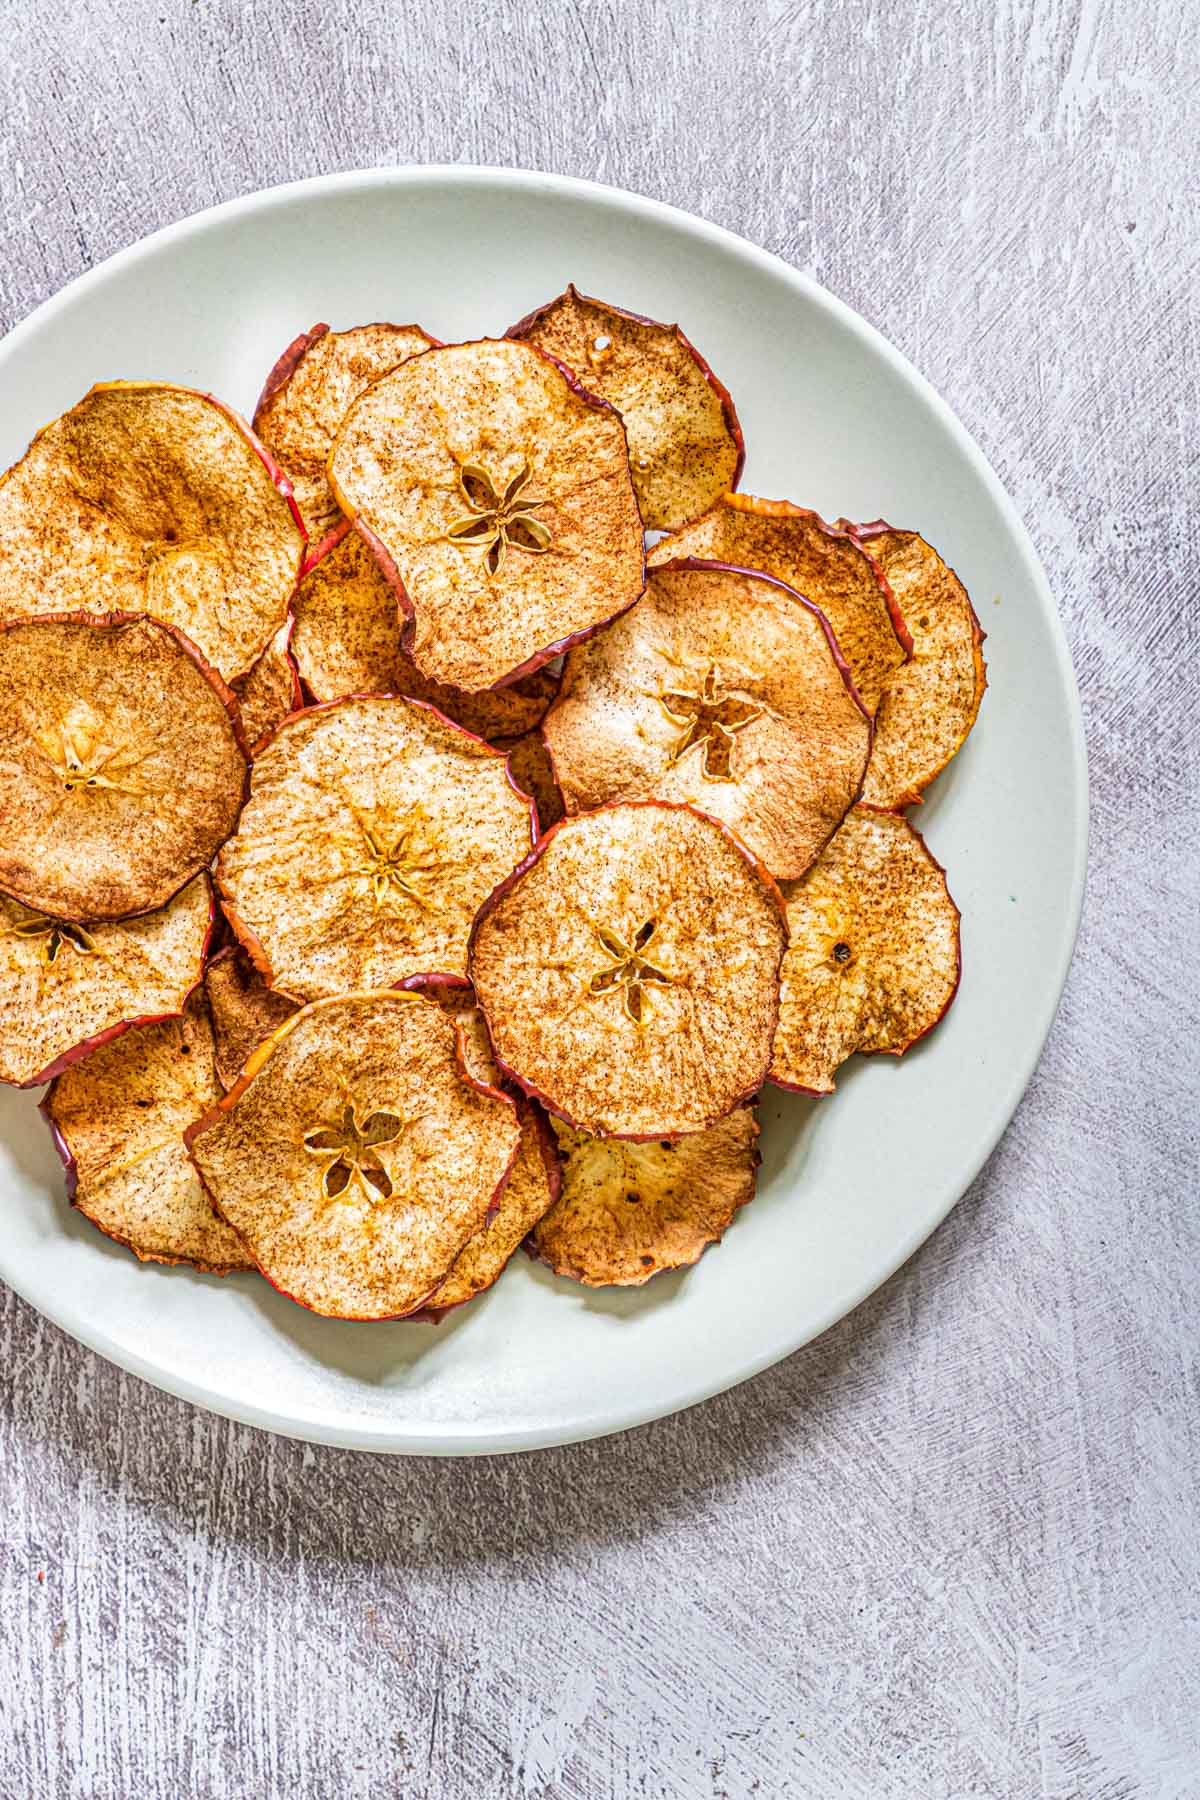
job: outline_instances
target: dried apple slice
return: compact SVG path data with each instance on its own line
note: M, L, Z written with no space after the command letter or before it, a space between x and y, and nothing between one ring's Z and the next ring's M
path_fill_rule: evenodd
M468 932L481 902L529 849L532 808L510 783L504 756L419 703L395 697L365 697L310 709L287 720L254 761L251 793L237 832L218 858L218 883L230 922L270 985L301 1001L397 983L412 975L465 976Z
M872 728L822 613L794 591L763 575L718 564L672 564L653 571L639 605L568 657L560 693L542 728L567 811L573 815L612 801L650 797L692 804L729 825L778 878L797 878L810 866L860 793L870 749Z
M919 835L902 816L855 808L806 878L784 886L791 942L782 967L780 1013L771 1066L771 1080L781 1086L821 1095L833 1091L835 1070L854 1052L901 1054L939 1022L955 997L960 973L959 911L948 892L945 876Z
M495 1211L462 1249L437 1292L418 1317L435 1319L470 1300L493 1284L532 1228L559 1196L560 1166L544 1116L534 1102L519 1094L515 1099L521 1136L518 1154ZM490 1086L499 1086L502 1078L495 1061L486 1024L469 987L437 985L423 989L454 1021L460 1030L460 1049L469 1075Z
M688 808L646 802L607 808L563 822L542 837L532 855L483 905L471 936L470 972L500 1067L553 1112L589 1134L662 1139L705 1129L757 1091L767 1070L778 1005L778 971L787 939L781 900L771 877L721 824Z
M208 863L236 823L246 786L246 750L234 697L179 631L149 617L71 615L16 620L0 627L0 890L36 912L77 921L115 919L159 908Z
M201 978L213 920L212 896L207 876L199 876L162 909L127 921L87 926L46 916L0 896L0 1080L26 1088L45 1082L96 1047L134 1025L177 1014Z
M290 616L248 671L234 679L230 687L238 703L247 745L256 746L280 724L286 716L304 704L296 669L288 650L294 622Z
M517 736L537 726L558 689L558 677L545 667L503 688L470 693L424 678L402 649L395 595L361 538L352 530L302 579L295 601L296 623L292 647L301 675L314 699L320 702L361 694L392 693L429 702L453 721L489 741Z
M269 374L254 414L254 429L291 478L295 497L309 536L309 562L316 560L345 520L326 480L326 463L342 418L358 395L385 372L436 343L420 326L374 323L336 332L322 322L298 337L285 350Z
M563 799L541 731L533 730L512 742L500 744L507 752L510 775L517 787L534 801L536 812L536 829L538 834L544 833L565 816Z
M744 1104L706 1130L675 1140L639 1144L586 1136L556 1121L554 1129L563 1163L561 1197L532 1229L531 1252L557 1273L591 1286L640 1285L663 1271L694 1265L708 1245L719 1242L738 1209L754 1197L758 1163L758 1124L754 1106Z
M982 652L983 632L964 586L931 546L915 532L896 530L881 521L851 528L859 541L877 560L911 632L912 659L889 676L878 710L876 739L863 793L864 803L887 811L919 802L923 790L954 756L973 727L986 687L986 668Z
M573 286L511 328L508 336L533 343L575 371L585 386L618 409L626 426L635 488L646 528L674 529L710 505L724 491L737 486L744 460L743 438L731 396L677 324L664 324L579 293Z
M392 583L404 618L404 648L424 676L468 691L497 686L536 669L634 602L643 587L643 531L631 480L624 426L612 407L583 390L567 370L529 344L490 340L436 348L394 370L360 396L343 422L329 464L330 486Z
M131 1249L143 1261L189 1264L219 1274L255 1266L238 1235L215 1214L185 1148L184 1131L219 1099L210 1026L202 996L198 992L181 1017L138 1025L69 1067L52 1085L42 1105L67 1170L68 1193L74 1205L107 1235Z
M798 591L825 613L865 706L873 715L888 679L905 661L912 647L906 624L874 559L843 526L830 526L816 513L782 501L766 500L743 494L725 494L705 513L648 552L650 567L689 557L718 561L762 571Z
M495 1215L474 1233L457 1256L447 1276L423 1310L426 1316L440 1318L444 1313L465 1304L493 1285L533 1228L557 1200L561 1178L558 1160L544 1116L532 1101L515 1100L521 1131L519 1151L501 1195Z
M0 480L0 619L74 610L147 612L181 629L227 680L248 668L284 620L304 552L305 538L288 482L242 419L212 396L166 383L110 382L93 388L78 404L40 432L24 455Z
M232 945L220 952L208 965L203 978L214 1037L214 1052L218 1078L224 1090L230 1089L252 1052L299 1009L296 1002L270 988L240 946Z
M192 1156L218 1208L243 1237L269 1281L300 1304L327 1315L365 1320L404 1316L429 1299L470 1237L481 1227L518 1154L519 1134L514 1103L497 1090L468 1077L459 1058L455 1025L438 1007L416 995L377 991L344 996L306 1006L258 1048L227 1097L187 1135Z

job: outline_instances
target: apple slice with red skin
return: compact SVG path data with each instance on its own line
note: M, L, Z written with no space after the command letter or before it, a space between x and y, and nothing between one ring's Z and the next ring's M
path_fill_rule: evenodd
M39 914L0 896L0 1080L24 1088L46 1083L70 1065L133 1026L178 1014L201 979L213 921L213 900L207 874L193 880L161 910L120 922L84 926Z
M780 1086L814 1094L833 1092L835 1070L854 1052L901 1055L940 1022L956 995L960 974L960 913L947 889L944 872L905 817L859 807L851 813L819 861L802 881L783 885L791 939L781 972L780 1016L772 1055L771 1080Z
M181 632L151 617L73 615L12 619L0 631L0 890L33 911L78 923L118 919L158 909L205 867L237 823L247 783L247 753L236 700Z
M677 324L665 324L579 293L573 285L509 329L508 337L535 344L574 371L584 386L617 408L626 426L634 485L646 528L673 530L709 506L724 490L736 487L744 464L743 438L731 395Z
M649 550L647 561L651 568L682 558L709 559L761 571L795 589L823 612L831 627L863 703L873 715L888 681L905 662L912 647L908 629L878 563L845 525L831 526L815 512L784 502L744 494L726 493L702 515Z
M395 595L361 538L347 526L345 535L301 581L294 604L296 622L292 648L306 687L317 703L363 694L396 694L428 702L458 725L489 741L514 738L537 727L558 689L558 676L545 667L506 687L470 693L425 678L402 650Z
M659 1273L694 1265L709 1245L719 1242L738 1210L753 1198L756 1184L759 1128L754 1104L740 1106L709 1129L679 1139L640 1143L590 1137L556 1121L553 1126L563 1164L561 1197L533 1228L529 1243L530 1253L557 1273L593 1287L641 1285Z
M982 652L984 635L964 585L938 554L917 532L898 530L881 521L848 528L877 561L907 623L913 646L911 659L889 676L878 708L876 741L863 793L863 804L894 811L920 801L923 791L959 750L973 726L986 688L986 667Z
M290 642L295 620L290 616L248 671L234 679L230 686L239 707L246 742L252 749L269 736L288 715L304 706L304 699L295 665L290 654Z
M214 1212L185 1149L184 1132L221 1096L214 1065L212 1035L202 991L196 990L181 1016L137 1025L97 1047L58 1076L41 1104L67 1171L68 1196L79 1211L108 1236L132 1250L143 1262L186 1263L218 1275L254 1266L239 1237Z
M330 486L395 589L403 623L403 648L425 677L469 691L504 685L540 667L636 601L644 584L643 530L630 475L625 428L614 409L582 388L568 370L531 345L505 340L485 340L431 349L385 376L358 398L343 421L329 463Z
M295 498L309 535L308 566L320 559L345 521L326 479L326 463L341 420L359 393L392 368L436 343L420 326L379 322L334 332L322 322L293 340L270 371L254 413L254 429L291 478Z
M707 1128L757 1091L766 1074L778 1010L778 976L787 937L781 896L768 873L724 825L687 807L640 801L564 820L541 838L532 854L485 902L472 929L469 970L500 1069L552 1112L588 1134L637 1139L672 1138Z
M299 1009L299 1003L269 987L240 944L227 946L210 960L204 974L204 984L213 1032L216 1069L221 1086L228 1092L253 1051Z
M405 1317L431 1299L469 1239L479 1230L507 1180L519 1148L518 1122L512 1099L469 1075L460 1055L457 1027L436 1005L417 994L382 991L341 996L305 1007L255 1050L230 1093L187 1134L191 1155L217 1207L243 1238L269 1282L301 1305L328 1316L367 1320Z
M468 933L480 903L527 852L532 839L532 805L512 784L503 755L421 703L397 697L362 697L292 714L253 760L252 790L236 834L224 846L217 861L217 880L227 918L269 985L300 1001L400 982L409 977L465 977Z
M288 480L242 418L210 395L164 383L110 382L93 387L77 405L41 431L22 458L0 478L0 619L69 611L149 613L182 630L227 681L248 668L283 623L307 542Z
M798 878L809 867L860 794L873 730L825 618L806 598L761 574L714 563L682 562L654 569L641 603L567 658L560 694L541 727L569 815L611 802L647 798L686 802L724 821L777 878Z

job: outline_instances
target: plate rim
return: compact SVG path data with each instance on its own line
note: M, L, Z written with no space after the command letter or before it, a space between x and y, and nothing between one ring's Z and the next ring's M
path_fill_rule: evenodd
M677 228L751 262L785 283L889 366L917 401L929 408L994 504L1045 614L1056 671L1066 703L1074 809L1069 823L1074 847L1070 890L1054 976L1046 985L1027 1054L1015 1064L1005 1085L999 1125L981 1142L965 1176L956 1179L848 1299L843 1292L790 1344L749 1355L724 1371L719 1379L703 1378L680 1394L610 1414L580 1416L567 1431L556 1427L489 1430L482 1436L456 1424L443 1433L352 1427L235 1402L198 1382L164 1371L67 1308L57 1309L0 1266L0 1278L37 1311L86 1348L164 1392L232 1421L304 1442L389 1455L452 1457L517 1453L590 1441L683 1412L754 1377L815 1340L882 1286L931 1237L967 1191L1007 1130L1041 1058L1059 1007L1077 944L1086 889L1090 811L1086 741L1079 690L1062 619L1030 533L1003 483L975 439L928 379L870 322L811 276L735 232L674 205L591 179L498 165L430 162L338 171L259 188L173 221L108 256L33 307L0 340L0 368L17 358L36 329L112 275L233 219L310 196L429 186L495 187L591 202Z

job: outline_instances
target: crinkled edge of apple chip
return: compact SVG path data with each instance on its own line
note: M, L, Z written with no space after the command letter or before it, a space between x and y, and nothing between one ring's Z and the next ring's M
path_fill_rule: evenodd
M736 1135L730 1158L740 1179L731 1184L734 1193L718 1210L723 1217L696 1228L685 1252L677 1249L674 1259L665 1259L652 1250L653 1235L641 1237L635 1268L630 1260L634 1250L622 1243L622 1219L601 1196L592 1201L592 1211L609 1214L613 1253L606 1273L598 1259L579 1253L579 1228L561 1234L557 1252L539 1236L555 1237L552 1207L533 1228L526 1245L530 1256L557 1275L593 1288L640 1286L657 1275L692 1268L710 1247L720 1243L739 1212L755 1197L761 1154L759 1148L758 1095L701 1132L650 1143L634 1143L620 1139L598 1139L560 1124L554 1129L563 1163L559 1209L578 1213L587 1197L571 1193L572 1161L590 1155L595 1147L603 1157L628 1157L633 1166L624 1200L638 1207L637 1221L644 1220L644 1193L631 1191L641 1185L651 1196L663 1179L693 1181L700 1189L719 1152L715 1141ZM699 1169L678 1177L653 1166L667 1156L681 1155L686 1162L699 1161ZM576 1255L567 1255L561 1238L576 1238ZM585 1251L591 1234L583 1232ZM691 1212L686 1199L680 1210ZM644 1159L645 1175L637 1172ZM630 1252L622 1258L617 1250Z
M981 649L987 638L966 587L957 574L920 532L894 526L882 518L859 525L843 518L838 525L849 533L876 565L889 593L893 592L884 569L868 546L883 536L918 540L959 590L965 605L974 675L972 697L962 714L966 724L943 756L940 745L937 753L942 759L926 772L919 773L905 786L880 798L871 797L871 769L868 773L862 804L877 811L893 811L921 803L925 789L941 774L957 754L974 728L987 686L987 668ZM881 743L890 742L888 692L902 693L915 680L915 673L926 660L907 625L911 649L909 660L894 672L885 688L878 711Z
M138 1262L194 1268L200 1272L219 1276L255 1270L256 1265L239 1236L220 1215L194 1168L193 1173L203 1201L210 1206L220 1229L233 1237L241 1254L234 1259L211 1260L201 1257L145 1249L136 1242L103 1224L79 1199L80 1161L53 1111L59 1084L57 1077L37 1107L48 1128L54 1148L63 1166L66 1197L71 1206L105 1237L136 1255ZM181 1013L137 1021L144 1029L166 1024L178 1024L182 1029L188 1016L201 1022L211 1042L211 1023L201 983L196 985ZM63 1072L69 1078L86 1068L86 1060ZM180 1133L180 1146L187 1155L185 1131ZM95 1044L92 1049L110 1049L112 1044ZM220 1089L213 1064L213 1088Z
M735 464L726 491L736 490L743 474L746 457L744 436L732 394L678 323L662 321L582 292L570 281L564 291L531 311L507 330L505 336L528 343L542 319L565 300L593 307L633 324L661 331L674 338L694 364L718 401L728 438L735 450ZM668 525L656 520L646 520L647 528L677 530L697 514L690 513ZM714 495L695 511L702 512L719 496ZM638 488L636 468L633 483Z
M105 1027L58 1054L37 1072L19 1081L0 1077L0 1082L22 1091L49 1083L75 1063L134 1027L156 1023L181 1015L204 980L209 956L219 915L209 873L205 871L192 878L196 883L203 883L208 902L208 921L198 953L196 978L181 996L179 1006L170 1010L136 1014ZM152 918L153 913L145 913L128 920L120 920L92 926L93 931L119 929L122 925ZM170 907L179 901L192 884L188 883L165 904Z
M962 974L961 911L950 892L945 868L931 852L922 834L900 813L861 804L856 810L862 821L874 821L878 829L897 828L907 850L914 848L940 882L942 896L954 915L955 962L952 982L940 1008L925 1025L903 1044L895 1047L868 1042L855 1044L842 1055L829 1072L828 1085L820 1087L789 1078L777 1071L775 1048L767 1080L772 1087L814 1098L825 1098L836 1091L832 1075L854 1055L885 1055L899 1058L930 1034L944 1019L956 999L960 987ZM807 876L796 882L783 884L785 906L821 868L819 860ZM792 949L789 945L781 972L781 1012L776 1034L776 1047L783 1032L782 992L787 983L787 959ZM853 812L848 817L848 824L856 818Z
M289 612L287 619L248 670L236 677L230 685L241 714L244 733L252 757L258 747L270 737L287 716L304 707L304 697L299 675L290 647L295 621L294 613ZM287 689L286 701L281 711L279 703L284 685Z

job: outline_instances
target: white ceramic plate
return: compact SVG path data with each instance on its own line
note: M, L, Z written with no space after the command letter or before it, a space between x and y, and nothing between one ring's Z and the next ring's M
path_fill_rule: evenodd
M304 1312L249 1275L225 1280L138 1264L68 1208L58 1165L29 1095L0 1090L0 1276L84 1344L164 1388L222 1413L300 1438L383 1451L467 1454L535 1447L592 1437L674 1412L754 1375L822 1331L881 1283L939 1223L991 1152L1029 1080L1054 1014L1075 938L1085 869L1086 767L1074 678L1048 587L1023 527L980 451L926 383L862 319L784 263L719 229L661 205L585 183L503 171L427 168L333 176L249 197L164 230L74 282L0 344L0 467L16 459L33 432L101 378L167 378L209 389L248 413L278 351L313 321L418 320L445 340L495 334L573 280L585 291L684 326L735 395L747 442L744 488L864 520L882 515L927 534L965 579L987 631L990 686L976 730L918 815L963 912L964 977L956 1004L940 1030L903 1061L859 1059L840 1075L837 1097L820 1104L766 1090L760 1195L698 1267L635 1292L591 1293L517 1258L490 1294L437 1326L333 1323Z

